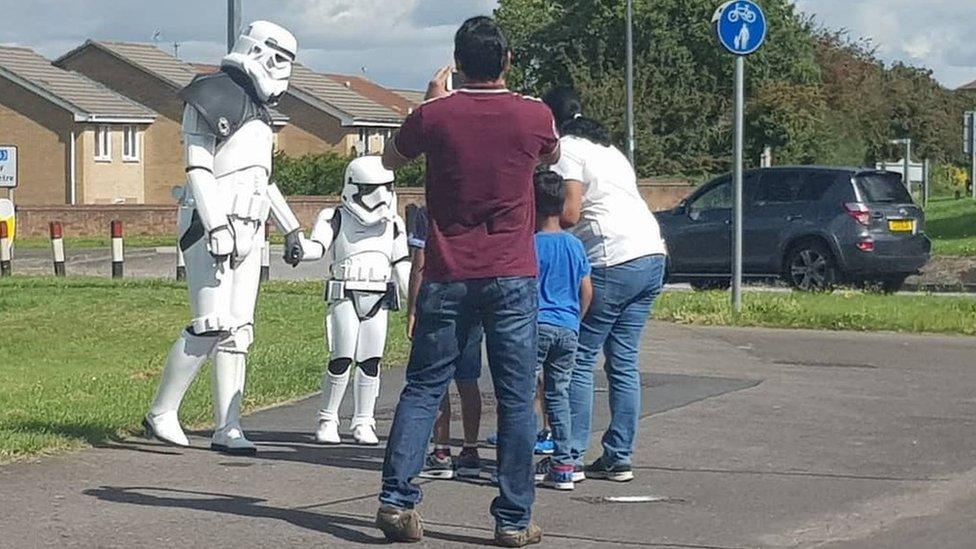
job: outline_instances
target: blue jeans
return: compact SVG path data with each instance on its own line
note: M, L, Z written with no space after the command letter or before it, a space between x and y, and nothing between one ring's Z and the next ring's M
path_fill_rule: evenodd
M483 331L480 325L475 325L470 331L467 344L462 350L459 360L456 364L454 378L455 382L459 384L464 384L477 383L481 376L482 368L482 349Z
M455 372L455 365L479 324L483 326L497 404L498 426L498 479L500 494L492 503L491 511L500 529L524 529L529 525L535 495L533 457L537 422L534 407L538 298L536 278L496 278L447 283L424 283L418 297L417 320L411 353L406 372L406 384L401 394L386 449L379 500L384 505L408 510L421 502L421 488L412 482L422 469L430 435L440 403Z
M650 255L616 266L592 269L593 298L587 314L581 323L576 363L570 388L572 424L572 454L577 464L582 464L590 436L594 390L593 373L600 351L604 351L605 361L604 368L609 384L610 424L602 437L603 457L607 464L630 464L641 410L641 380L638 365L638 352L642 332L649 317L655 300L662 290L666 259L664 255Z
M544 374L544 388L545 406L555 447L552 459L554 463L562 465L573 465L574 460L571 454L570 438L571 432L571 415L569 390L575 363L575 357L577 346L577 334L573 330L548 324L539 324L538 363Z

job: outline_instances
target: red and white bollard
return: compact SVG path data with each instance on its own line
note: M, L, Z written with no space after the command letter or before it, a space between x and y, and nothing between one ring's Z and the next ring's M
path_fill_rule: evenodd
M11 241L9 237L7 222L5 221L0 221L0 276L11 276Z
M65 256L63 238L63 230L60 222L55 221L50 223L50 233L53 255L55 276L62 277L66 276L65 265Z
M274 225L269 221L265 225L265 240L262 249L260 276L260 280L263 282L270 280L270 248L269 235Z
M123 226L121 220L114 220L111 222L112 256L112 278L123 278L124 247L123 242Z

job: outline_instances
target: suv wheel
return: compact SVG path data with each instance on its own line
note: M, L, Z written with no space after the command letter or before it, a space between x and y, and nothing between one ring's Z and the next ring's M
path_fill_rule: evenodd
M802 291L820 292L832 290L836 281L836 268L833 256L824 244L816 241L810 241L798 245L792 249L787 258L786 265L786 279L792 288Z

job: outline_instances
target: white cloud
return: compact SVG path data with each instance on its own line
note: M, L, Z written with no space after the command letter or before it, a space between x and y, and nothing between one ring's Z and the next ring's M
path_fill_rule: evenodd
M359 73L363 68L370 77L384 84L422 89L435 69L451 60L454 31L466 17L491 13L498 0L244 0L243 20L266 19L277 22L293 31L299 39L301 61L318 70L345 73ZM0 0L0 13L4 24L0 43L30 46L49 58L56 58L89 38L149 42L156 31L160 31L159 46L169 52L173 52L173 42L180 42L180 57L191 61L217 62L225 50L226 3L221 0L169 0L165 2L141 0Z
M435 68L451 61L452 37L459 23L469 16L491 13L498 0L244 0L244 21L261 18L273 20L293 30L300 40L300 59L319 71L357 73L364 67L368 75L383 84L422 88ZM0 0L0 17L4 23L0 42L31 46L52 59L91 38L149 42L157 29L161 32L160 47L172 52L172 42L180 42L180 56L191 61L216 62L224 51L226 3L222 0ZM847 28L856 36L870 38L886 61L899 60L931 68L942 83L951 87L976 79L976 51L970 38L976 26L976 13L972 0L795 0L797 7L832 28Z
M945 86L953 88L976 79L976 48L973 48L971 35L976 26L976 10L971 0L796 0L795 4L802 12L814 15L819 22L831 28L849 30L853 36L869 39L878 49L879 57L888 62L900 61L932 69L936 78Z

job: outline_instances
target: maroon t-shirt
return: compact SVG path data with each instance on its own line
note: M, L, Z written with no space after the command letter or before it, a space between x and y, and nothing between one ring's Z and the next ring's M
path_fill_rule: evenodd
M534 240L535 222L533 174L541 156L552 154L558 147L558 137L550 110L540 101L502 89L462 89L445 97L426 102L408 116L395 140L396 149L403 157L414 158L422 154L427 155L427 177L426 196L430 221L426 252L425 279L440 282L512 276L537 276Z

